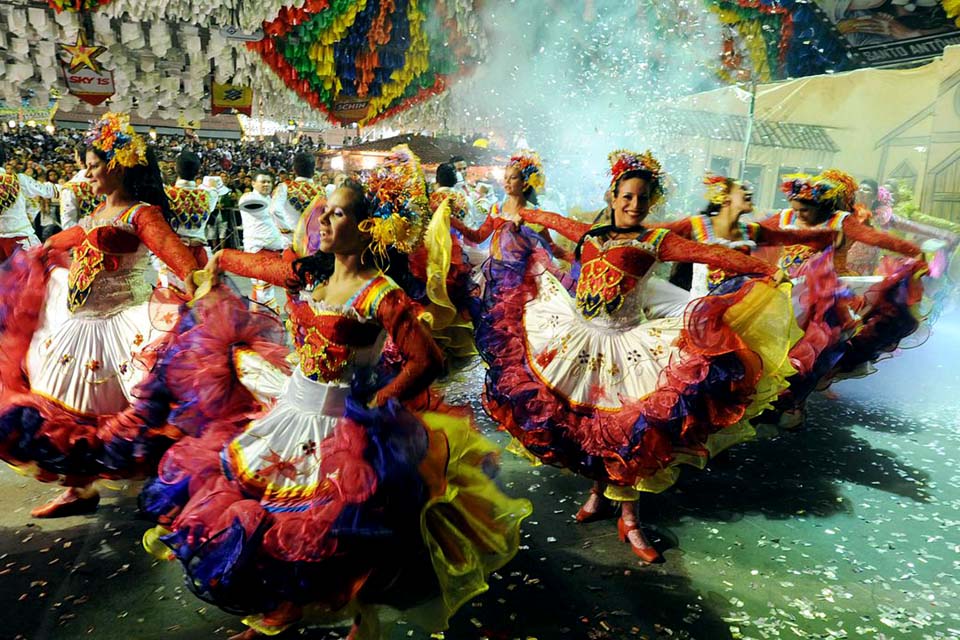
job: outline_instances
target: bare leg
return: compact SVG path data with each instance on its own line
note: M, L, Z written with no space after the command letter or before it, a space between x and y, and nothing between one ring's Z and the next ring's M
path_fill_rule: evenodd
M100 497L96 488L91 485L83 487L72 487L68 488L53 500L31 511L31 515L36 518L47 518L62 517L90 513L96 510Z

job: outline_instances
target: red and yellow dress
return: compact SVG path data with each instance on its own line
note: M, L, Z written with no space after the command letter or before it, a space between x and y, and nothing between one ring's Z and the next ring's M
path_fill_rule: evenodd
M582 246L582 266L573 296L543 263L544 257L535 253L528 261L523 281L503 287L493 282L495 304L478 334L478 346L490 357L485 398L488 412L532 453L544 462L564 466L591 478L617 485L607 490L611 498L635 499L637 491L663 491L675 481L680 462L702 466L710 454L754 435L748 421L774 401L793 372L786 354L799 336L788 294L764 280L752 281L733 294L709 296L693 304L685 316L648 320L643 311L645 285L657 261L705 262L733 273L773 274L777 269L759 260L727 250L693 243L663 229L650 229L626 240L588 236ZM588 228L557 216L557 224L541 212L536 220L572 238Z
M169 402L157 400L146 388L158 382L150 374L162 343L178 320L178 300L160 304L145 280L151 250L183 278L198 267L193 257L172 232L157 207L140 202L108 221L83 218L79 224L52 237L47 246L21 253L9 261L0 275L0 318L0 455L5 461L46 481L59 479L66 484L83 485L99 477L129 477L152 472L163 450L180 433L166 424Z
M806 225L793 209L786 209L760 222L764 227L774 229L829 228L840 233L840 241L832 255L835 272L839 277L839 284L846 292L844 304L838 315L850 339L844 342L842 352L835 355L836 363L830 371L822 373L826 376L859 374L882 354L896 349L902 339L916 331L921 321L919 307L923 297L923 285L921 278L928 270L920 249L914 244L869 227L849 212L838 211L816 225ZM876 276L858 276L847 268L848 250L855 241L907 256L902 258L884 257ZM779 261L780 267L792 276L807 274L816 250L804 245L785 246Z
M432 410L424 411L428 387L441 370L441 353L417 317L414 304L392 280L382 275L370 279L342 306L316 301L308 290L290 298L288 328L299 361L290 376L281 375L255 348L234 351L235 368L244 384L251 384L269 409L238 427L213 420L202 438L182 440L162 459L158 479L145 490L142 505L172 532L162 538L181 561L196 595L229 611L247 614L246 624L271 635L296 622L304 612L332 621L352 618L359 608L387 605L406 610L409 617L431 630L443 629L453 611L486 588L486 575L506 563L518 549L520 521L530 513L530 503L503 496L487 475L497 467L494 447L471 429L468 417L431 403ZM293 277L291 251L283 256L253 255L227 250L220 263L226 271L283 285ZM214 318L201 332L212 349L221 319ZM187 386L210 386L207 373L198 370ZM223 310L226 315L246 312L239 301Z

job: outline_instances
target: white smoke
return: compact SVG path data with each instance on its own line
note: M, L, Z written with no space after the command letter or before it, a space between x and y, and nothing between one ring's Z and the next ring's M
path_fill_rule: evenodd
M562 191L571 206L599 207L607 181L607 154L618 147L664 153L659 141L667 134L655 116L676 97L716 86L720 32L719 22L697 2L689 0L619 2L615 0L527 0L489 3L483 17L491 45L487 60L469 77L450 89L448 125L466 134L493 132L509 150L525 145L539 151L544 160L548 187Z

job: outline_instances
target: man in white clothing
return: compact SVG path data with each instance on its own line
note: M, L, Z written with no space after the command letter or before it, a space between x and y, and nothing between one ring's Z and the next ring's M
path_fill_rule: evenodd
M196 179L200 171L201 163L199 156L191 151L182 151L176 162L177 179L175 185L165 187L172 217L170 221L171 227L193 254L201 268L205 266L210 254L207 244L206 227L211 215L216 208L219 198L218 191L197 184ZM183 284L169 268L158 259L154 263L158 273L158 280L161 287L173 285L179 288L185 288Z
M270 210L271 201L270 195L273 184L272 176L261 171L255 175L252 185L253 191L243 194L238 202L241 218L244 252L255 253L262 251L282 251L286 246ZM262 280L252 279L252 300L279 313L273 285Z
M284 239L284 247L291 246L293 233L296 228L302 213L317 194L321 192L322 187L313 180L316 164L315 156L306 152L301 152L294 156L293 167L296 178L292 180L286 180L277 185L272 198L271 212Z
M3 167L7 161L7 151L0 144L0 262L5 261L19 247L25 248L40 244L28 215L27 199L40 197L52 200L57 195L56 186L51 182L41 183L23 174L8 174Z

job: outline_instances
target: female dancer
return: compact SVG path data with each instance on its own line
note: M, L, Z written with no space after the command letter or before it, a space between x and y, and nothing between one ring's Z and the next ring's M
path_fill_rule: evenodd
M503 203L494 204L481 226L476 229L469 228L458 218L451 219L451 225L468 240L477 243L483 242L492 236L490 256L496 260L501 259L503 249L510 247L518 241L520 236L526 236L527 240L549 248L553 255L561 259L570 259L568 253L554 243L547 232L539 225L531 224L524 217L523 211L529 211L528 205L537 205L536 196L545 183L543 168L539 155L529 150L520 150L510 158L504 172L504 188L506 197ZM500 238L506 231L508 238Z
M364 186L348 180L325 202L317 198L300 227L304 236L294 242L304 257L252 255L229 250L218 253L207 267L290 286L288 324L299 361L275 405L226 439L234 425L212 423L201 438L180 441L163 458L158 479L143 492L142 506L171 531L161 539L180 559L196 595L229 611L246 614L243 639L278 633L307 613L332 621L354 618L353 638L379 638L376 606L392 606L432 631L445 628L449 616L467 600L486 589L485 575L506 563L518 549L519 523L530 511L529 501L506 498L486 475L497 467L493 447L469 428L469 419L438 408L417 414L441 368L441 355L404 291L384 271L389 252L415 249L427 215L425 187L416 157L400 147ZM237 369L268 380L266 360L242 348L232 355ZM221 320L214 320L197 334L198 345L223 352L216 339ZM198 369L189 385L210 386L206 373ZM156 530L144 537L147 549L156 550ZM239 301L224 313L245 312Z
M582 264L574 298L544 265L542 253L529 258L521 276L488 283L494 304L478 332L478 346L489 358L485 403L490 414L542 461L567 467L597 481L591 496L576 518L582 522L598 515L603 497L623 501L618 531L640 558L649 563L659 558L638 528L635 504L641 491L663 491L676 479L681 461L702 466L709 454L753 435L747 420L758 413L783 389L785 376L793 373L785 356L798 334L788 296L765 280L752 281L733 294L704 297L684 318L645 319L642 309L644 287L656 260L705 262L728 271L780 277L774 266L727 249L693 243L665 230L641 226L652 204L662 195L662 171L652 155L621 151L611 154L613 200L611 223L594 228L544 212L532 212L532 220L580 241L578 248Z
M884 276L865 282L870 287L863 291L863 278L842 277L841 282L854 288L846 304L849 308L842 318L853 335L845 344L832 374L852 375L878 358L881 353L895 349L901 340L919 327L917 308L924 294L920 277L929 271L920 249L914 244L866 226L847 210L852 206L856 183L848 174L834 169L817 176L799 175L788 176L782 187L792 207L761 222L764 227L775 229L790 229L831 228L842 232L841 241L834 254L835 271L842 276L847 276L847 252L851 243L857 242L899 253L912 259L887 260L881 267ZM799 273L813 254L813 250L803 245L786 246L778 264L791 274Z
M813 229L809 230L789 229L785 230L763 227L757 223L744 223L740 218L753 211L752 190L749 185L724 176L710 174L703 179L707 189L708 206L700 214L673 222L653 222L649 226L667 229L684 237L698 242L723 246L748 254L757 246L779 246L791 244L805 244L818 251L830 246L837 234L831 229ZM703 297L728 278L722 269L710 268L704 263L692 264L690 299Z
M98 478L131 477L151 472L177 432L165 424L170 402L155 386L163 382L147 375L164 332L157 321L163 314L161 307L150 303L151 288L144 280L150 250L184 279L198 266L164 219L167 204L156 159L141 137L133 131L126 115L106 113L90 132L86 157L87 176L95 194L105 196L105 202L77 225L50 238L44 247L19 254L5 264L0 283L0 458L43 481L58 481L70 487L55 500L32 511L34 517L63 516L93 511L100 500L92 482ZM176 306L170 306L163 324L171 328L177 316Z
M788 176L782 187L792 207L765 219L759 224L771 230L825 228L842 231L842 238L834 253L834 263L838 274L842 276L856 275L847 268L847 254L852 243L857 242L891 251L911 257L918 257L922 253L918 246L869 227L852 214L857 184L850 175L832 168L817 176L799 174ZM800 244L786 246L780 259L780 267L792 275L817 251L813 247Z

